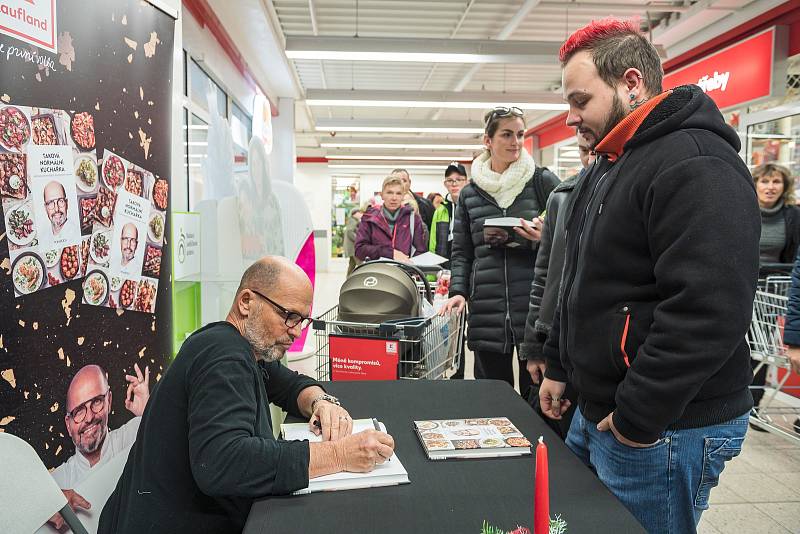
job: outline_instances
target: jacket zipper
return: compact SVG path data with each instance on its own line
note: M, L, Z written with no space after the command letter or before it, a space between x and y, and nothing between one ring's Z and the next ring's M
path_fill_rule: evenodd
M600 186L606 177L609 171L613 169L613 167L603 173L593 189L584 210L584 215L578 230L578 241L573 256L573 268L570 274L568 282L564 287L564 293L561 300L563 312L561 317L569 317L569 299L572 287L577 271L577 263L582 241L583 234L592 202ZM568 341L568 335L569 323L562 320L562 331L559 336L566 342Z
M621 353L626 367L630 368L630 362L625 347L629 330L631 316L629 307L625 305L622 309L626 316L625 324L623 330L621 337L620 344Z
M514 343L514 336L510 313L510 300L508 286L507 252L507 249L503 249L504 256L503 260L504 266L504 285L505 295L506 317L505 315L506 326L504 329L504 338L503 353L508 353L507 346L508 348L508 333L511 329L512 341ZM504 218L506 215L507 209L503 208L502 211ZM513 353L513 347L511 352Z

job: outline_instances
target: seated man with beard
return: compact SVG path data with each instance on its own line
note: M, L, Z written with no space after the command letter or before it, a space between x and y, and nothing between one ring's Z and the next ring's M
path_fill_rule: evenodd
M308 322L314 289L302 269L282 257L266 257L246 269L226 320L204 326L184 342L178 354L153 391L139 429L139 433L117 487L102 511L99 534L242 532L253 500L263 496L286 494L307 487L310 478L343 471L368 472L393 455L394 442L390 435L373 430L352 434L352 420L347 411L314 380L283 367L279 361ZM268 406L271 401L291 414L308 418L310 428L322 433L323 442L275 440Z

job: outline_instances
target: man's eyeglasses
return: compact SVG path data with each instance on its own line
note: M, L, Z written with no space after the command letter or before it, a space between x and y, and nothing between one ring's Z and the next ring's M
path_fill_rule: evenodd
M121 241L123 245L125 244L134 245L134 246L138 244L138 239L134 237L121 237Z
M260 292L252 288L248 288L250 291L264 299L276 308L277 311L283 316L285 325L289 328L293 328L300 325L302 331L311 324L312 320L310 317L305 317L295 312L293 312L287 309Z
M95 414L99 413L103 408L105 400L110 390L107 390L106 392L90 399L66 414L74 423L80 423L84 421L88 412L87 407Z
M450 185L450 186L459 184L467 181L466 177L460 176L455 177L457 178L448 178L444 180L444 184L446 185Z
M58 197L60 198L53 199L45 202L46 208L52 210L56 204L59 209L63 209L66 205L66 199L63 197Z

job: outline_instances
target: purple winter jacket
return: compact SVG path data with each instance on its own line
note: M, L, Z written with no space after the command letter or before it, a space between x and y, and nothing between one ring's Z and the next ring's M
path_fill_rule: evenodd
M355 243L355 256L361 260L374 260L383 257L393 259L393 250L396 249L410 256L419 255L427 251L427 231L419 215L415 213L411 207L406 205L400 207L396 223L395 241L393 247L392 240L392 234L389 229L389 225L380 209L371 210L364 214L358 228ZM414 234L413 239L415 250L412 255L411 250L410 214L413 214L414 224Z

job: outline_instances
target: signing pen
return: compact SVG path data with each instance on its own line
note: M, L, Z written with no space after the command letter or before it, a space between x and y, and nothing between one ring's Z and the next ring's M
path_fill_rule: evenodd
M376 418L372 418L373 425L376 431L381 431L381 428Z

